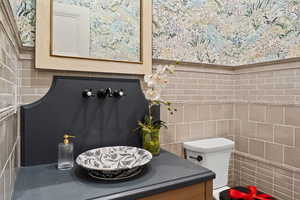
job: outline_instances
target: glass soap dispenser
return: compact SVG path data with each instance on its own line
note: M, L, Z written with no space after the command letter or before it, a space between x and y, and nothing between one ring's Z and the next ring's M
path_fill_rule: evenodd
M63 143L59 143L58 148L58 169L61 170L67 170L73 168L74 162L73 154L74 146L72 142L71 144L69 140L70 138L74 138L76 137L71 135L65 134Z

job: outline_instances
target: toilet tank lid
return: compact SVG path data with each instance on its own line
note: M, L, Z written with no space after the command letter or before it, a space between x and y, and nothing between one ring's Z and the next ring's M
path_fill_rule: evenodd
M195 141L189 142L185 142L184 144L184 148L191 151L200 152L198 153L204 152L202 153L209 152L213 152L225 150L229 149L233 149L234 145L234 142L228 139L224 138L212 138L210 139L197 140Z

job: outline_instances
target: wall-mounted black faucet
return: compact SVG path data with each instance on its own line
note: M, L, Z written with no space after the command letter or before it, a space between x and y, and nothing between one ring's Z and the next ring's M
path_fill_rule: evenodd
M97 95L97 97L103 99L107 97L113 97L120 98L124 96L126 96L124 90L122 89L117 90L113 90L110 88L105 88L107 89L102 89L98 90ZM82 91L82 96L86 98L92 97L96 96L92 90L93 89L84 89L86 90Z
M125 94L123 90L124 89L114 90L114 92L111 88L108 88L104 89L100 89L97 93L98 98L114 97L118 97L117 98L125 96Z

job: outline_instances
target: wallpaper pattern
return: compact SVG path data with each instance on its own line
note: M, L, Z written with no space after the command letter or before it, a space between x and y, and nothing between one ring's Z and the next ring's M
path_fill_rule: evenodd
M153 57L157 59L176 60L189 62L215 64L235 66L236 65L248 64L289 58L300 57L300 0L153 0ZM16 15L22 39L25 46L33 46L34 34L34 5L33 0L10 0L16 1L15 6Z
M35 13L36 15L35 6L35 0L10 0L11 5L15 15L17 24L19 29L21 39L23 43L23 46L29 47L33 47L34 46L35 38Z
M300 0L154 0L154 29L153 50L154 58L186 61L191 62L209 63L225 65L240 65L282 59L300 56Z

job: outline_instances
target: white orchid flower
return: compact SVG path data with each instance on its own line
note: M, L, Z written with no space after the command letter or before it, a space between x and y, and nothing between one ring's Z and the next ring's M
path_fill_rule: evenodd
M152 78L154 83L154 87L163 88L168 82L168 76L165 74L153 74Z
M165 68L166 66L166 71L168 71L170 73L174 73L175 71L175 66L173 65L166 65Z
M151 88L155 86L156 85L156 81L153 79L153 75L145 75L144 77L144 81L147 85L147 86Z
M174 73L175 67L174 65L167 65L161 66L163 65L158 65L156 68L156 73L159 74L166 74L167 72L170 73Z
M159 93L161 93L160 89L157 88L153 89L155 88L151 88L147 89L147 90L145 94L146 98L147 99L151 101L155 101L160 100L161 94Z
M156 72L157 74L161 74L165 73L165 67L161 65L158 65L156 68Z
M173 73L175 68L174 65L167 65L161 66L163 65L158 65L155 73L150 75L145 75L144 77L144 81L147 85L148 89L145 91L145 95L148 100L153 101L162 100L160 99L161 95L161 89L165 87L167 85L168 81L168 75L169 73Z
M168 76L165 74L155 74L157 73L150 75L146 75L144 78L144 80L148 87L155 88L161 88L165 87L165 86L168 82Z

